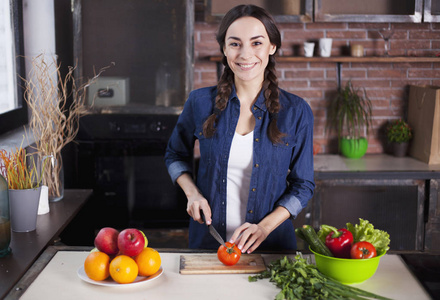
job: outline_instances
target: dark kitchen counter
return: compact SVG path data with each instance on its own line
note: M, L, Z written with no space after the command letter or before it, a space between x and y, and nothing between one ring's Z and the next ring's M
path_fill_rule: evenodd
M46 214L37 216L37 230L25 233L12 232L10 245L12 252L7 256L0 259L0 300L11 290L48 246L54 242L62 231L70 222L83 206L92 193L92 190L65 190L63 200L49 204L50 212Z
M346 158L340 155L318 154L314 158L315 179L328 179L339 178L362 179L368 178L381 179L440 179L440 164L432 165L420 161L408 156L404 157L397 157L385 154L368 154L359 159L352 159Z

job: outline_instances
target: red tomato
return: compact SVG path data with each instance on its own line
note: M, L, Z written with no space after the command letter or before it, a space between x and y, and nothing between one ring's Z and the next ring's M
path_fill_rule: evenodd
M226 246L225 248L222 244L218 249L217 254L219 260L224 264L229 266L234 265L239 261L241 254L241 252L236 245L228 242L225 242Z
M361 241L354 244L351 248L350 255L352 259L366 259L374 257L377 255L375 247L370 243L365 241Z

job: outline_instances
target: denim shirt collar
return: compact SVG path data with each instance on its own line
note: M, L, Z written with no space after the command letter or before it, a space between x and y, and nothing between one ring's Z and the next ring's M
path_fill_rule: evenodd
M260 109L265 112L267 111L267 108L265 104L265 100L263 88L260 92L254 105ZM236 89L235 84L233 84L231 93L228 99L228 102L235 98L238 99L236 92Z

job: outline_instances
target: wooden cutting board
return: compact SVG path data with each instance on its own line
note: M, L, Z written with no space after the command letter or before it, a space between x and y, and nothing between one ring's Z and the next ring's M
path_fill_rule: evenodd
M180 256L180 266L179 270L180 274L224 274L228 273L237 274L251 274L260 272L266 270L266 266L262 257L260 254L243 254L237 264L232 266L226 266L218 260L217 254L189 254Z

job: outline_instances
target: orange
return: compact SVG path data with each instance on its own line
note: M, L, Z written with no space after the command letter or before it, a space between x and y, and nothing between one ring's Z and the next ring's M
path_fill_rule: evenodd
M84 263L84 269L86 274L89 278L93 280L100 281L104 280L109 277L109 269L110 259L107 254L102 252L97 251L95 252L91 252L87 257Z
M124 255L119 255L112 260L110 264L110 275L115 282L119 283L124 284L133 282L138 275L138 267L134 259L128 256Z
M135 257L135 260L139 268L139 275L144 276L150 276L154 274L160 269L161 263L161 258L159 252L152 248L148 247L144 248L142 252Z

